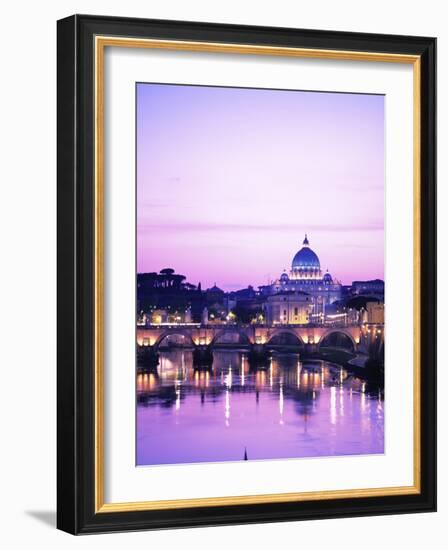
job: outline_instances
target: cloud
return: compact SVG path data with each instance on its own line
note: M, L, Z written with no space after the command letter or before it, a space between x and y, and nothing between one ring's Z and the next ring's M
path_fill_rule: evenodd
M166 208L170 206L170 202L144 202L138 206L141 208L147 209L146 208L150 209L159 208Z
M307 233L318 232L351 232L355 231L359 232L384 231L384 224L378 220L365 223L359 224L282 224L271 225L257 224L195 223L178 223L174 222L158 223L143 223L138 225L138 232L154 231L177 232L240 232L249 231L258 232L262 231L267 232L309 232Z

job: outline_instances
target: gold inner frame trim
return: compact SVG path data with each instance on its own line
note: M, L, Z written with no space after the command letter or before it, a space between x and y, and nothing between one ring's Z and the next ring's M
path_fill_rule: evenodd
M421 147L420 130L421 108L420 88L421 84L421 56L389 53L316 49L189 41L128 38L109 36L96 36L94 44L95 66L95 237L95 313L95 344L94 348L95 414L94 436L95 460L95 490L94 503L95 513L101 513L190 508L215 506L308 501L417 494L421 493L420 390L421 359L420 350L420 274L421 264L420 225L421 184L420 165ZM170 500L112 503L104 503L104 53L106 47L139 48L217 53L228 53L338 60L399 63L413 64L413 199L414 203L413 220L414 231L413 238L414 260L413 272L414 324L413 385L413 452L414 466L413 485L408 486L319 491Z

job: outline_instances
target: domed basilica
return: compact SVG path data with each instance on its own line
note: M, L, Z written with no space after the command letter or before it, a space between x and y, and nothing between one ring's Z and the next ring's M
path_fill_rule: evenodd
M289 272L284 271L278 280L273 282L270 289L270 294L276 294L286 292L296 292L305 293L312 297L313 306L313 314L325 313L325 306L341 299L342 286L340 282L333 279L328 270L323 274L321 268L319 257L310 247L307 235L305 235L302 248L296 253L292 261L291 270Z

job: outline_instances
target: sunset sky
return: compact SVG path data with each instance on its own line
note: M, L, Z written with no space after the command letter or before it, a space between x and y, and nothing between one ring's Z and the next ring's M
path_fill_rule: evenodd
M264 284L278 277L284 268L288 269L307 232L311 247L320 258L322 270L329 269L332 275L346 285L357 279L384 278L384 96L371 95L147 84L137 84L137 272L157 271L168 266L186 276L188 281L206 288L215 283L224 290L233 290L247 286Z

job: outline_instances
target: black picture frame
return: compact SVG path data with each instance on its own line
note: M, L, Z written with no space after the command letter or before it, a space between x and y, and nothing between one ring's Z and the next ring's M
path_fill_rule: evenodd
M58 101L57 113L58 243L58 289L57 293L58 337L57 410L58 424L57 489L58 495L57 528L75 534L135 530L378 515L436 511L436 125L436 38L263 27L78 15L57 21L58 73L57 81ZM95 513L95 447L94 334L95 298L94 294L95 258L94 233L95 219L94 196L95 133L94 122L94 39L97 35L302 48L418 55L421 61L421 205L420 210L421 260L420 323L421 345L421 434L421 490L419 494L220 506Z

